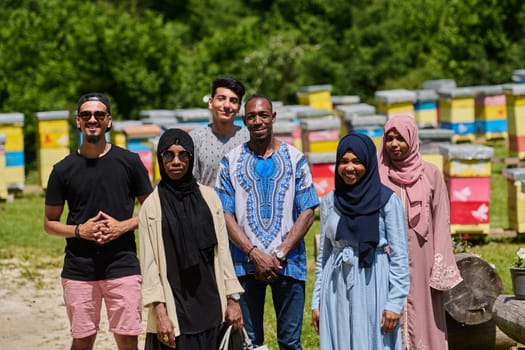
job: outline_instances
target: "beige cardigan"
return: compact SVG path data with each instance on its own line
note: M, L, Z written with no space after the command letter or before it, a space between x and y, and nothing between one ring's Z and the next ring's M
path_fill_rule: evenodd
M142 304L148 309L147 332L157 333L157 321L155 311L152 306L154 302L165 303L168 316L174 325L174 330L176 337L181 333L176 314L175 300L167 279L166 262L162 237L160 199L157 187L153 192L144 202L139 213L139 224L140 262L142 274ZM221 203L213 188L202 185L198 185L202 194L211 211L218 243L215 248L214 261L215 274L224 318L227 302L226 295L244 292L238 280L234 270L230 252L228 236Z

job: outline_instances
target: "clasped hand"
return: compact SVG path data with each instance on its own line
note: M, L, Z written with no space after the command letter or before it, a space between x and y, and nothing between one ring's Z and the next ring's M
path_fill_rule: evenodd
M282 269L281 263L279 261L275 256L267 254L261 251L257 250L257 253L252 254L252 261L255 267L255 271L254 275L255 279L266 282L271 282L278 278L278 271Z
M89 219L83 224L81 226L81 237L85 239L93 240L102 245L107 243L119 237L123 233L120 222L104 212L100 211L97 215Z

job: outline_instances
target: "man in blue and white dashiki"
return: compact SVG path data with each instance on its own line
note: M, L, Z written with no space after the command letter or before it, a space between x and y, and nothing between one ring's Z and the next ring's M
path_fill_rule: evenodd
M267 286L271 287L277 320L277 336L280 349L302 349L300 340L305 299L306 257L304 237L314 220L314 210L319 204L306 158L300 151L286 143L274 138L273 127L276 117L270 98L257 94L250 97L245 104L243 120L250 133L250 140L238 146L226 154L220 165L215 188L223 204L235 271L245 291L240 300L245 327L254 345L262 345L264 341L263 326L264 303Z

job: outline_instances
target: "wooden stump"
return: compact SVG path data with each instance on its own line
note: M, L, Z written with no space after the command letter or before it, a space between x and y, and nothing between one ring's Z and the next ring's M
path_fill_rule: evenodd
M494 306L494 319L499 328L506 334L520 343L525 343L525 301L516 299L511 295L500 295L496 300Z
M489 264L476 255L469 253L460 253L455 255L457 264L463 279L461 283L452 289L444 293L445 308L449 315L458 323L464 325L475 325L484 323L492 319L493 306L496 299L503 291L503 284L496 270Z
M508 350L512 346L516 345L516 341L510 338L498 328L493 318L493 309L496 298L503 292L503 284L496 270L489 264L476 255L468 253L455 254L456 261L463 280L459 285L444 293L445 308L447 312L447 326L449 350Z
M481 324L475 325L467 325L461 324L454 320L451 316L447 314L447 326L449 350L509 350L511 347L516 345L516 341L511 338L498 328L494 320L490 320Z

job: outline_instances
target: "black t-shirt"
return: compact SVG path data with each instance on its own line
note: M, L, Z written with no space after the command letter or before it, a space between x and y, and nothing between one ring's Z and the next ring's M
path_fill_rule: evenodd
M49 177L45 203L49 206L62 206L66 201L69 211L66 223L72 225L81 224L95 216L101 211L106 213L117 220L127 220L133 216L135 201L135 197L150 194L152 189L147 171L137 154L113 145L110 151L101 157L94 159L85 158L76 152L69 155L55 165ZM140 269L137 257L134 233L130 231L105 245L101 245L89 240L70 238L66 238L65 256L62 277L75 280L91 281L140 274Z

